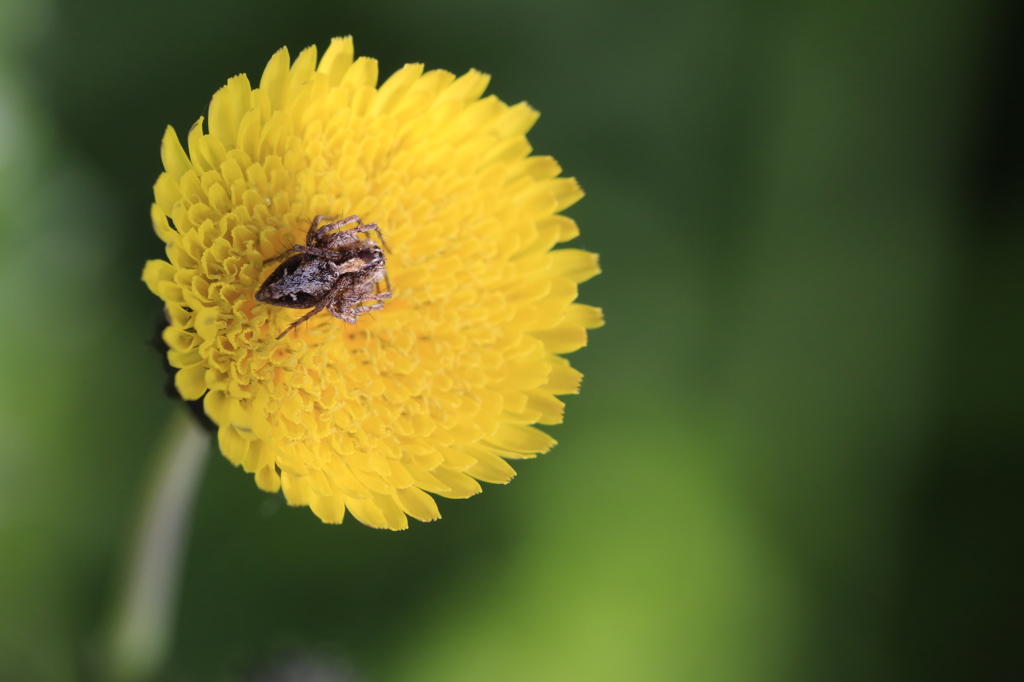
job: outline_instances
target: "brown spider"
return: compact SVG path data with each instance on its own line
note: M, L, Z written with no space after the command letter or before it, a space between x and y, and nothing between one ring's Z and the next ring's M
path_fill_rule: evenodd
M386 258L380 246L370 238L359 240L359 233L376 231L382 245L387 247L376 223L363 224L358 216L351 216L332 223L328 217L320 215L314 218L307 234L305 245L297 245L266 262L287 258L265 280L255 296L258 301L289 308L314 308L286 328L277 338L281 339L292 329L326 308L333 316L354 325L360 315L383 308L383 301L393 296L385 268ZM383 280L387 285L387 291L376 292L377 283ZM355 223L355 228L333 231Z

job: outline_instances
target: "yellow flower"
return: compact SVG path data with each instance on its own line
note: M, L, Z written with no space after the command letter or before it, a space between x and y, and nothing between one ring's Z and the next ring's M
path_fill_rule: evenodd
M560 423L564 405L554 396L577 392L581 377L560 355L586 345L588 329L602 325L600 309L576 303L577 284L599 273L596 255L578 249L551 249L579 233L573 220L556 214L583 197L578 185L551 157L533 156L525 135L539 115L525 103L509 106L492 96L482 97L490 77L473 70L458 78L447 72L407 64L378 88L377 61L364 57L354 60L352 38L334 39L318 65L313 46L290 64L286 48L272 56L255 90L244 74L231 79L211 99L207 133L201 117L188 133L187 154L169 126L161 144L164 171L155 183L151 216L156 233L166 244L167 260L148 261L142 279L165 303L169 323L163 334L182 398L204 400L205 411L217 425L221 452L249 472L264 491L283 490L289 505L308 505L323 522L340 523L347 509L362 523L378 528L406 529L408 515L425 522L440 517L432 495L466 498L480 491L479 481L506 483L515 473L506 461L547 452L556 442L531 425ZM253 295L278 262L266 262L304 239L313 216L356 216L379 225L387 244L387 270L395 297L351 326L323 312L277 340L277 335L305 312L258 302Z

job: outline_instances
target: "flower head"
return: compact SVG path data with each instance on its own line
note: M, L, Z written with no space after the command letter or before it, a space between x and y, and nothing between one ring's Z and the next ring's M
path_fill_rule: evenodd
M600 309L576 303L577 284L599 273L595 254L552 246L577 236L577 224L558 213L582 197L580 188L551 157L533 156L525 135L539 115L524 103L508 106L493 96L481 97L490 78L474 70L458 78L447 72L408 64L377 87L377 62L365 57L354 60L351 38L335 39L318 64L315 47L304 50L292 64L285 48L274 54L255 90L244 74L230 79L212 98L206 131L201 117L189 132L186 152L169 126L160 149L165 170L157 179L151 216L155 231L166 244L167 260L148 261L142 279L165 304L169 323L164 332L177 389L185 400L200 400L216 426L223 456L253 474L260 489L284 492L289 505L308 505L324 522L341 523L346 510L367 526L396 529L407 528L407 515L423 521L440 518L432 494L459 499L480 492L478 481L505 483L515 475L506 460L528 458L549 450L556 441L532 425L560 423L564 404L555 396L577 392L581 375L558 355L585 346L588 329L602 325ZM306 311L260 303L254 295L278 263L272 259L303 240L316 215L340 218L355 215L378 225L387 244L387 270L394 296L379 310L348 324L325 313L311 318L278 340L277 336Z

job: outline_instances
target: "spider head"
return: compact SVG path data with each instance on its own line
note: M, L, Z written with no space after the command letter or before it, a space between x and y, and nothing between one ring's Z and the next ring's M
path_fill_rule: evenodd
M386 264L386 258L382 249L372 239L364 239L359 243L358 247L354 250L353 257L358 259L364 263L358 270L365 272L383 270Z

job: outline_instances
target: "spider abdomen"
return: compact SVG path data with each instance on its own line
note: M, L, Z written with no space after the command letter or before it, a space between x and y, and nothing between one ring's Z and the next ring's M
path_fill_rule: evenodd
M289 257L268 277L256 294L256 300L280 306L294 308L311 308L327 295L344 271L341 264L322 259L300 254Z

